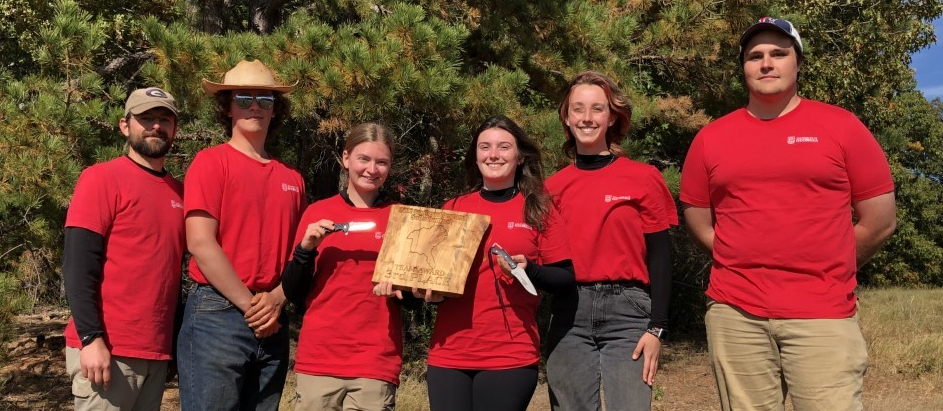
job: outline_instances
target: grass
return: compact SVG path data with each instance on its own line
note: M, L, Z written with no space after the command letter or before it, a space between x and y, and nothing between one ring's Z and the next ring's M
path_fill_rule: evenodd
M943 289L874 289L861 292L859 316L862 330L868 343L871 368L876 369L910 379L927 379L938 384L943 384L943 320Z
M867 289L859 293L860 301L859 319L863 333L868 344L870 364L865 387L865 404L867 409L943 410L943 321L943 289L911 289L889 288L885 289Z
M866 410L943 410L943 289L865 289L860 291L859 321L869 348L870 367L865 378L864 398ZM68 409L71 405L61 353L63 341L62 334L68 315L64 312L51 315L47 312L17 316L15 327L0 330L10 332L18 336L16 340L2 347L0 354L6 352L17 361L0 366L0 410ZM697 411L718 409L718 400L703 337L675 339L664 347L654 391L653 411ZM413 344L397 398L397 411L425 411L429 409L424 376L424 344ZM549 411L549 401L546 384L541 383L534 395L528 411ZM294 374L289 373L280 408L289 411L294 409ZM165 394L164 410L178 410L177 388L172 384ZM46 345L37 346L37 335L46 335Z
M403 379L400 386L397 391L396 406L396 410L417 411L424 411L429 410L427 387L426 382L416 377L411 376Z
M866 409L882 410L887 409L943 410L943 289L889 289L864 289L859 291L859 322L868 346L870 363L864 391ZM717 396L707 360L706 344L701 337L686 341L672 341L663 352L658 379L654 390L653 410L717 410ZM397 411L429 411L428 397L421 367L408 367L409 371L404 373L397 395ZM546 384L541 384L534 395L529 411L541 411L550 410ZM294 375L290 374L282 399L282 410L294 410Z

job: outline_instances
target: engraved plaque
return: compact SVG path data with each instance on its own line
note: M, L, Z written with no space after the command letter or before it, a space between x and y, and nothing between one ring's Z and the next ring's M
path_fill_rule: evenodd
M466 279L485 232L490 222L490 216L446 210L402 205L393 205L373 277L373 282L389 281L398 289L409 290L413 287L421 289L431 289L450 296L458 296L463 293Z

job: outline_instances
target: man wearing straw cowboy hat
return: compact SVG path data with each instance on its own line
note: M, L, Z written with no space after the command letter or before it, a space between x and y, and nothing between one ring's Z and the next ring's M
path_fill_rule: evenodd
M278 85L272 72L260 61L242 61L225 74L222 84L203 79L202 88L215 98L217 119L231 136L229 142L199 151L186 173L184 204L187 244L192 257L188 272L196 284L188 297L178 344L181 407L184 411L229 409L277 410L287 371L289 350L287 328L281 313L285 298L280 285L280 276L292 248L294 231L306 203L304 183L299 172L271 157L265 148L266 137L289 115L289 105L285 96L294 86Z

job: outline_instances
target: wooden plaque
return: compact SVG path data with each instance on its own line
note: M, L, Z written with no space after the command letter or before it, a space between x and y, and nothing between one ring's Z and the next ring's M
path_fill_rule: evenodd
M383 242L377 260L372 282L391 281L395 288L408 290L414 287L421 289L431 289L450 296L458 296L463 293L467 276L490 221L490 216L446 210L402 205L393 205L391 211Z

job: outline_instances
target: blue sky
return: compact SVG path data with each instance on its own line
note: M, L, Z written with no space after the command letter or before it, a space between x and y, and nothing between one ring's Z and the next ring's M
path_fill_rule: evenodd
M922 50L912 55L911 67L916 70L917 88L922 91L927 99L939 98L943 99L943 18L939 18L933 22L935 33L937 37L937 42L929 47Z

